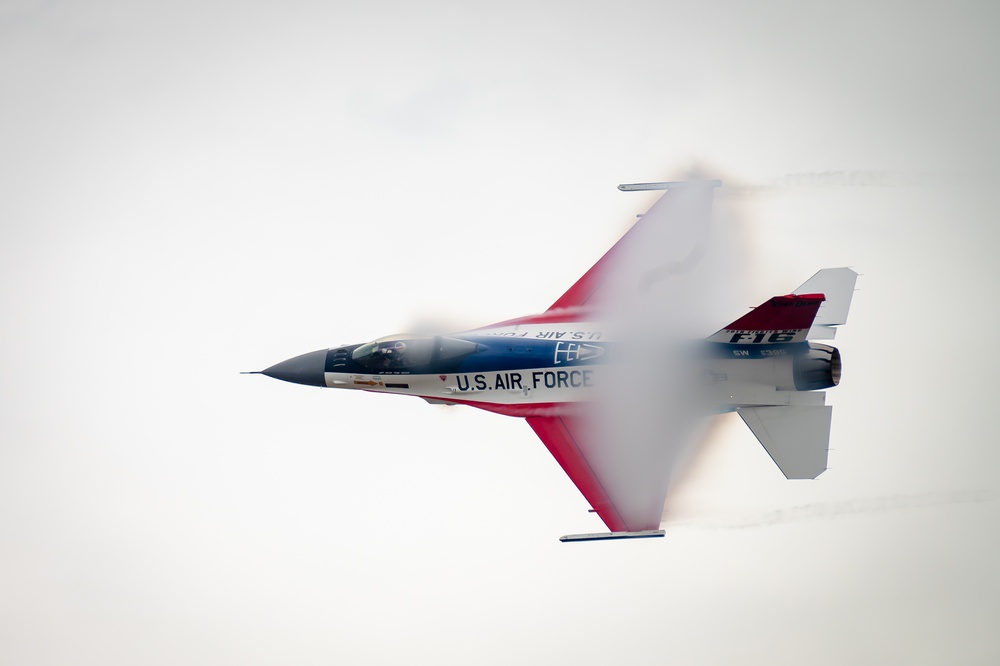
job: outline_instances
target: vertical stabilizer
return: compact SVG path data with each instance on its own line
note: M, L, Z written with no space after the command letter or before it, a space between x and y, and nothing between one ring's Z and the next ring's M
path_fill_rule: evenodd
M792 293L797 294L823 293L826 299L818 312L806 339L834 339L836 331L834 327L846 323L852 300L858 274L850 268L830 268L821 270Z

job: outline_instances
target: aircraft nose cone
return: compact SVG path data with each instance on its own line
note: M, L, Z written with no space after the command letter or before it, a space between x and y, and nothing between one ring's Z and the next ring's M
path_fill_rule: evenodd
M300 355L276 364L260 372L269 377L288 382L314 386L326 387L324 374L327 350L323 349Z

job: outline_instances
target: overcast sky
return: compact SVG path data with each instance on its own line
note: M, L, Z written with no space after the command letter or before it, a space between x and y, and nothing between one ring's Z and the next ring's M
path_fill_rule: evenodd
M0 662L15 664L285 664L820 663L993 664L999 660L1000 459L995 428L998 177L1000 173L1000 13L992 2L738 3L381 3L364 8L333 2L77 2L0 0L0 389ZM722 419L676 501L665 539L629 543L560 544L558 535L604 528L525 423L472 409L433 407L411 398L322 390L240 375L301 353L427 325L476 326L542 310L597 259L653 200L615 190L617 183L681 178L692 170L725 180L718 209L739 218L748 307L796 287L821 267L849 265L862 274L849 323L838 336L845 377L827 400L835 406L830 469L814 482L787 482L737 416Z

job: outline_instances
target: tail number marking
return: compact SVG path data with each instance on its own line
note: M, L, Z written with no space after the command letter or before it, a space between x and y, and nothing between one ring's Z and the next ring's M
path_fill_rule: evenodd
M787 343L792 341L797 330L782 330L780 331L738 331L734 332L730 340L730 344L762 344Z

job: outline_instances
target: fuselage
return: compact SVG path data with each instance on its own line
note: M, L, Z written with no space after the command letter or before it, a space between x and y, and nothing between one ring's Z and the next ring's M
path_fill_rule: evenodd
M593 400L608 362L614 362L615 346L600 325L590 322L569 323L505 324L449 335L420 337L400 335L381 338L369 343L332 348L326 353L323 376L324 386L418 396L431 402L469 405L512 416L525 416L556 411L572 411L576 405Z
M293 382L335 388L416 396L436 404L467 405L506 415L521 417L578 413L597 399L601 390L617 390L622 383L621 362L636 363L637 351L649 362L638 367L643 374L663 372L657 367L655 350L637 350L634 342L627 346L609 334L608 327L596 321L543 321L530 317L454 334L433 336L394 335L359 344L344 345L299 356L264 370L263 374ZM714 412L725 412L752 405L823 405L823 394L810 392L839 382L839 355L834 348L805 342L794 344L726 344L701 340L691 344L689 356L697 358L697 388L705 392ZM810 360L819 353L822 378L809 377ZM636 386L625 383L619 390L636 390Z

